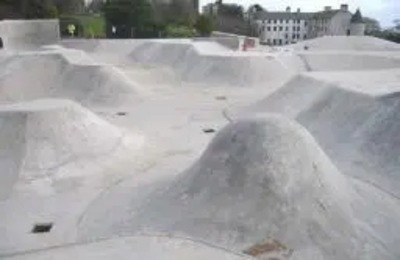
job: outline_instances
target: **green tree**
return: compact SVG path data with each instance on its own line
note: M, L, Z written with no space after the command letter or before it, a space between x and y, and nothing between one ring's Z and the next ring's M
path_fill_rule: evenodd
M363 17L363 21L366 26L366 34L369 35L373 34L373 33L381 30L381 27L379 21L375 19L368 17Z
M26 19L40 19L55 18L59 15L57 9L51 0L23 0L19 6L21 8L21 12Z
M154 26L154 21L153 10L151 6L147 0L108 0L105 4L104 9L104 13L107 25L117 28L117 36L123 38L131 37L133 35L138 37L151 31Z
M394 25L394 29L399 30L400 30L400 19L397 19L393 21Z
M105 1L103 0L92 0L87 6L86 10L90 12L96 13L100 13L103 9L105 4Z
M232 17L243 18L244 14L244 10L243 6L236 4L225 4L221 3L219 4L219 8L218 10L219 14L228 16Z
M258 12L264 11L264 8L259 4L255 4L251 7L254 7L255 11Z
M58 18L58 16L59 16L57 7L49 0L43 0L44 4L43 14L43 18L51 19L52 18Z
M60 14L65 14L63 15L70 14L76 14L81 13L84 11L85 7L85 0L52 0L53 2L56 6Z
M171 0L171 2L162 4L157 4L156 9L160 7L162 8L162 14L164 22L168 24L173 24L191 27L194 25L195 19L195 12L191 3L191 1L183 0Z
M196 21L195 26L196 31L202 36L209 36L213 30L213 23L210 17L209 17L205 15L199 15Z

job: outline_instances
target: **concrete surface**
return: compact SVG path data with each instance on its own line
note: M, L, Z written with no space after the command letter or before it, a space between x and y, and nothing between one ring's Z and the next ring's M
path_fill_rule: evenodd
M8 259L35 259L39 260L52 259L94 259L172 259L177 259L177 257L184 259L214 259L239 260L250 259L250 257L231 252L225 249L216 247L201 241L197 241L184 238L180 238L161 236L142 235L134 237L126 237L115 239L104 240L96 242L84 244L67 245L46 250L40 251L35 251L9 257Z
M59 20L31 20L27 21L11 20L4 20L0 22L0 36L2 39L4 48L10 50L17 50L36 49L42 45L47 44L54 44L60 42L59 27Z
M0 226L0 259L105 259L116 258L177 259L245 259L244 254L262 259L299 260L318 259L400 259L400 230L399 179L399 90L398 45L367 37L333 37L304 42L312 47L305 51L301 44L279 48L256 48L246 53L221 45L213 39L123 40L58 40L58 32L53 31L54 21L42 21L44 29L22 22L13 22L25 29L18 32L7 21L0 24L4 38L13 39L0 54ZM51 223L53 227L46 233L33 233L35 225Z
M326 36L318 38L304 41L288 46L300 51L303 50L306 45L310 51L332 50L341 51L399 51L400 47L398 44L390 42L380 39L372 37L360 36Z

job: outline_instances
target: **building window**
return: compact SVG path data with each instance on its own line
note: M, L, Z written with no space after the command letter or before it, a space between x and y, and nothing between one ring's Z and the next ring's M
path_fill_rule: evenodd
M307 35L305 33L303 38L306 39L307 39Z
M279 28L279 31L283 31L283 27L281 25Z
M308 26L308 23L306 22L303 24L306 26Z
M271 30L271 27L269 26L266 27L268 32L269 31Z
M279 39L279 45L282 45L283 43L282 39Z
M285 34L285 39L288 39L288 34Z
M272 41L274 46L275 44L276 46L276 39L274 39Z
M294 31L296 31L296 27L294 25L293 30Z
M298 31L300 31L301 27L299 25L298 27Z
M277 20L274 20L275 25L277 22Z
M277 31L277 27L275 25L273 28L274 31Z
M296 34L293 34L292 37L294 39L296 39Z
M285 30L288 31L289 29L289 27L286 27Z

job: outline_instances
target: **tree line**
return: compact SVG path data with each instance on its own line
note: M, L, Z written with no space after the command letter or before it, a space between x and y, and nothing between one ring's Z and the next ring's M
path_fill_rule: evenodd
M107 26L107 35L116 38L136 38L159 37L165 36L170 37L193 37L196 33L201 36L205 36L210 34L213 28L211 20L207 17L202 15L198 15L198 11L192 1L184 0L173 0L168 3L164 1L134 0L107 0L100 8L104 14Z
M84 0L2 0L0 6L9 7L10 12L12 12L18 17L26 19L35 19L52 18L56 18L60 15L63 14L78 13L83 11L85 6ZM11 15L5 14L3 15L7 17Z
M378 21L375 19L367 17L364 17L364 22L366 26L366 35L372 36L390 41L398 43L400 43L400 19L394 20L393 22L393 26L383 29Z

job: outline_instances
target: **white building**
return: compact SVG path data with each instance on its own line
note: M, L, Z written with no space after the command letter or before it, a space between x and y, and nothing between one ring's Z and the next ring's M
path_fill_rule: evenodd
M270 45L283 45L297 42L302 40L329 35L364 35L365 27L362 21L362 17L359 10L353 15L348 10L348 5L342 4L340 9L334 10L330 7L325 7L323 11L312 13L303 13L299 8L296 12L292 12L289 6L285 12L258 12L255 16L253 24L258 32L260 43Z

